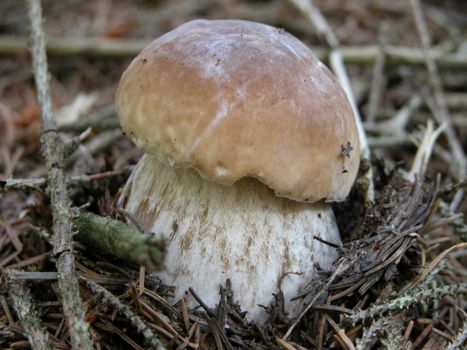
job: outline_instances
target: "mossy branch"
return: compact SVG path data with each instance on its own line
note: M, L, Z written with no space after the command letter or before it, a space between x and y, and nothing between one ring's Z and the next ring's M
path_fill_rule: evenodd
M10 278L10 271L6 271L6 277L9 288L9 295L12 301L20 322L23 329L28 338L29 342L33 349L47 350L51 350L54 348L47 331L42 324L29 290L25 285L24 281L15 280Z
M467 295L467 282L459 284L449 285L439 287L429 288L425 285L421 286L414 291L405 294L387 302L379 304L376 304L365 310L359 311L345 319L345 322L349 322L353 324L369 319L381 317L385 313L390 311L406 309L416 304L429 301L440 298L447 295Z
M82 213L74 219L74 224L78 232L76 239L89 247L111 255L143 265L149 269L154 270L159 269L163 261L163 244L159 241L155 241L148 236L142 234L131 227L120 221L102 217L91 213Z

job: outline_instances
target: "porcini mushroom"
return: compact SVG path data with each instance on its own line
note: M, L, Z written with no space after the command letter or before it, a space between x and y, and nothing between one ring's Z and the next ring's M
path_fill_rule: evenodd
M125 209L133 215L144 228L168 240L164 269L157 273L165 283L176 286L175 301L191 286L209 307L214 307L219 299L219 286L231 279L234 296L251 320L264 321L266 311L257 305L268 305L280 288L284 294L290 316L296 315L301 302L290 302L316 273L316 265L328 269L337 256L334 248L313 238L339 243L340 237L332 210L326 202L346 199L356 175L359 163L359 141L351 107L343 91L331 73L303 43L283 30L266 25L240 20L195 20L182 25L154 41L135 58L123 74L116 96L116 104L121 124L127 135L146 152L135 168L125 188L123 199Z

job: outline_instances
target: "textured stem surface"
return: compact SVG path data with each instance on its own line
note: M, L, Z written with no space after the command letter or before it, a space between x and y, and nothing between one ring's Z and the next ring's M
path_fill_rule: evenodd
M166 239L167 245L164 271L158 273L165 283L175 285L177 289L175 299L182 297L188 288L192 287L208 306L212 307L219 302L219 286L224 284L227 278L231 279L234 296L252 320L264 320L265 313L257 304L269 305L275 293L281 288L285 296L287 309L293 316L299 311L300 301L290 302L290 298L295 296L315 274L315 263L327 269L337 256L336 250L312 237L316 235L335 244L341 241L332 211L326 203L306 204L276 197L272 191L255 179L245 178L230 187L206 181L191 169L168 167L151 156L145 156L138 164L126 187L126 210L134 215L142 227Z

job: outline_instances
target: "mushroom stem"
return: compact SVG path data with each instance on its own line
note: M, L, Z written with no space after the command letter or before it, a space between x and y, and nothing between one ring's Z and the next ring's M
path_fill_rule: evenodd
M325 203L306 204L276 197L273 191L254 178L243 178L230 187L206 181L192 168L175 168L165 165L153 156L145 155L138 163L126 185L122 199L125 209L133 215L144 228L167 240L167 248L163 271L157 273L164 283L176 286L175 301L181 298L191 286L209 307L214 307L219 301L219 286L224 284L227 278L231 279L234 296L249 319L261 322L267 317L264 309L256 305L269 305L279 289L283 291L289 316L297 315L301 305L299 301L290 302L291 298L297 295L316 273L315 264L328 269L338 254L334 248L313 238L318 235L322 240L340 243L339 233L331 207Z

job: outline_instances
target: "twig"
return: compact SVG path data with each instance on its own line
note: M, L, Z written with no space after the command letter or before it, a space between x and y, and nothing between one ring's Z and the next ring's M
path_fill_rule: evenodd
M57 38L48 40L46 48L49 55L54 56L74 56L109 57L131 57L137 55L146 46L150 43L150 40L128 40L93 38ZM408 47L388 45L385 49L386 61L387 66L402 65L413 65L420 66L425 64L424 56L420 49ZM348 64L369 65L373 65L377 59L380 49L378 45L368 45L364 46L342 46L340 49L344 62ZM434 49L430 49L431 54L440 69L459 70L465 70L467 67L467 55L460 53L447 53ZM28 39L23 37L16 37L0 36L0 55L12 55L27 54ZM327 60L329 56L330 50L322 47L312 47L315 54L322 60Z
M414 324L414 321L412 320L410 320L407 325L405 329L403 334L404 340L404 347L405 349L409 341L410 336L412 332Z
M40 0L28 0L29 18L31 28L33 67L37 91L37 98L41 109L42 133L41 141L43 154L46 162L51 198L53 221L53 252L57 260L56 264L59 275L58 288L62 301L63 308L68 324L71 344L73 349L93 349L88 323L85 319L85 313L79 293L79 286L75 268L72 235L72 218L70 204L70 200L67 195L66 180L63 170L64 159L63 154L63 143L56 131L56 125L53 117L46 55L42 22L42 10Z
M367 309L357 312L353 315L347 317L345 320L354 324L367 319L381 317L384 312L396 310L401 310L409 307L415 304L425 302L448 295L467 294L467 282L462 283L451 285L447 285L440 287L436 287L432 289L424 287L413 290L385 303L373 305Z
M410 134L408 133L398 135L391 136L387 136L369 137L368 140L369 144L373 149L380 148L397 148L402 145L412 145L419 134L415 133Z
M380 341L386 349L403 349L404 338L402 334L406 317L404 313L399 313L392 316L378 319L372 322L368 327L364 329L363 333L360 338L356 340L356 346L357 350L363 350L373 348L376 342Z
M428 336L431 332L433 328L433 324L431 321L421 332L415 339L412 344L412 347L416 349L420 347L420 346Z
M369 124L374 124L376 117L381 101L382 94L384 89L384 85L386 84L384 72L386 57L385 52L386 40L384 36L387 29L384 22L380 28L380 32L379 36L380 40L380 49L373 68L373 76L369 96L369 100L367 110L366 122Z
M157 242L152 239L148 235L144 235L122 222L103 217L90 213L82 213L74 219L75 228L79 231L75 238L92 249L95 249L103 253L112 255L144 266L152 270L159 269L163 261L163 246L161 242Z
M65 132L80 132L90 127L93 131L102 131L114 129L120 129L120 123L118 119L113 116L109 116L111 117L99 118L98 119L90 118L84 119L77 122L65 124L59 126L59 130Z
M189 290L190 293L193 297L206 312L206 314L210 317L214 319L216 318L216 315L214 313L203 301L193 289L193 288L190 287Z
M100 295L103 297L104 301L110 303L117 310L123 315L125 316L144 338L147 342L149 344L157 350L165 350L165 347L151 329L144 321L143 319L132 311L130 307L124 304L114 295L104 288L98 284L92 281L86 281L86 285L95 293Z
M300 10L308 18L320 35L324 37L331 48L334 49L338 47L339 43L331 28L329 26L326 20L318 8L316 8L310 0L290 0L290 2Z
M64 147L63 153L65 158L72 154L82 143L84 141L90 136L92 132L92 128L87 128L87 129L83 131L80 135L72 137L71 139L65 142Z
M47 182L46 178L41 177L36 179L8 179L0 180L0 192L5 191L12 191L17 190L26 191L31 190L42 191L45 186L46 186Z
M414 182L416 177L423 179L425 174L426 168L431 155L434 144L439 136L445 128L446 124L443 124L435 130L433 130L433 123L430 118L427 123L427 126L420 144L417 151L414 161L410 170L406 177L408 181Z
M47 331L41 323L40 319L33 301L29 290L25 285L23 281L18 281L10 278L9 274L14 271L8 271L6 274L9 287L8 290L21 324L33 349L46 350L54 348Z
M313 305L320 296L326 291L336 278L340 276L345 271L350 268L350 264L344 258L338 265L336 269L319 291L315 294L306 307L305 307L297 318L288 329L284 336L281 339L286 340L291 334L293 330L308 311Z
M446 347L446 350L460 350L464 346L467 339L467 321L464 320L464 322L463 326L459 331L452 342Z
M413 65L420 66L425 64L424 56L421 50L414 48L388 45L385 49L386 61L386 66L403 65ZM351 64L368 65L373 64L376 60L379 50L378 46L368 45L370 46L350 47L342 47L341 52L345 63ZM463 54L450 54L441 52L437 50L431 49L430 52L438 66L441 68L452 70L465 70L467 67L467 55ZM328 51L325 50L321 51L317 51L321 59L325 59L328 55Z
M0 194L2 191L23 190L30 190L43 191L47 184L47 179L43 177L33 179L10 179L0 180ZM68 178L67 181L68 185L74 185L91 182L122 175L129 174L134 166L128 166L118 170L113 170L105 172L88 175L76 175Z
M306 15L321 35L324 36L331 50L329 57L331 67L338 79L347 96L353 110L355 121L357 127L360 144L362 162L366 162L369 165L363 175L364 179L366 180L367 186L365 186L365 199L367 203L374 203L374 192L373 173L371 165L370 151L367 139L361 118L353 94L350 83L344 64L342 53L339 47L339 43L331 28L328 24L326 20L317 7L316 8L311 0L288 0Z
M97 153L102 150L105 149L115 142L116 139L122 135L121 129L113 129L115 130L110 130L100 133L99 137L94 138L90 140L84 144L80 145L78 149L71 155L66 159L65 164L66 167L70 166L79 159L83 157L83 153L88 155L92 155Z
M406 136L407 132L405 130L407 124L410 118L418 109L422 104L423 101L419 94L414 94L404 106L391 118L387 120L380 122L376 125L365 125L367 131L377 132L381 134L390 135L397 137L401 136L402 137Z
M431 261L429 265L425 267L419 275L417 275L415 279L401 290L401 293L405 293L414 288L418 284L425 279L436 266L454 250L466 248L467 246L467 242L463 242L450 247L439 254L436 258ZM466 288L467 285L463 287Z
M339 244L334 243L323 239L320 237L316 235L315 236L314 234L313 239L315 239L327 245L337 249L338 248L342 246Z
M452 109L456 109L465 111L467 108L467 93L463 92L445 92L444 95L447 107ZM453 123L454 124L455 124L454 117L453 119L451 114L451 119ZM465 119L463 125L465 126Z
M36 281L53 280L57 280L58 276L57 272L45 272L23 271L18 271L10 270L9 275L10 280L19 281L32 280Z
M461 144L456 136L449 113L443 91L441 81L435 61L430 50L431 41L423 15L420 0L410 0L410 2L421 41L429 77L429 81L432 88L436 106L434 116L440 124L446 124L445 133L455 164L457 180L461 180L465 177L466 171L466 161L464 152ZM459 190L453 201L455 208L460 202L463 195L463 190Z
M333 319L327 315L325 317L327 322L330 324L336 334L341 340L348 350L355 350L355 348L352 342L348 337L344 329L339 328L339 326L335 323Z
M124 56L133 56L137 54L152 41L150 40L108 40L100 38L65 38L49 40L46 45L47 52L51 55L62 56L75 56L79 55L86 56L117 57ZM27 54L28 39L19 37L6 37L4 36L0 38L0 52L3 54Z

